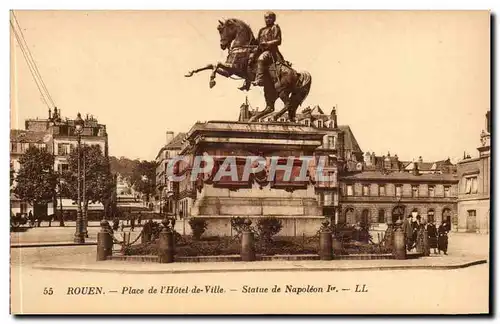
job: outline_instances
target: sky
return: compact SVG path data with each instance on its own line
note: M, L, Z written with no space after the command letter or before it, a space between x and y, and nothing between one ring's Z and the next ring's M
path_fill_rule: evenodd
M276 11L283 38L280 50L296 69L309 71L312 76L312 88L302 107L318 105L327 113L336 105L339 124L350 126L362 150L381 154L397 154L401 159L412 160L421 156L427 161L451 158L456 161L465 151L476 157L480 131L485 128L485 114L490 108L490 17L487 11L417 11L297 11ZM219 61L225 61L226 53L219 48L218 19L238 18L248 23L256 34L263 25L264 11L16 11L17 18L42 77L57 107L62 109L63 117L74 118L78 112L91 114L108 127L110 155L152 160L165 142L165 131L187 132L196 121L219 120L237 120L240 106L247 96L253 108L265 105L262 88L253 88L247 93L237 90L242 82L218 76L216 87L209 89L209 71L199 73L191 78L183 77L189 70ZM11 36L11 128L24 128L25 118L46 118L48 109L42 100L17 43ZM276 108L282 108L282 103L278 100Z

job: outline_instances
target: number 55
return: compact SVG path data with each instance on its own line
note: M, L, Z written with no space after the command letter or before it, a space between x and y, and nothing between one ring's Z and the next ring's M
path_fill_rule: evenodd
M51 295L53 294L53 290L52 287L47 288L46 286L43 291L43 294L46 295Z

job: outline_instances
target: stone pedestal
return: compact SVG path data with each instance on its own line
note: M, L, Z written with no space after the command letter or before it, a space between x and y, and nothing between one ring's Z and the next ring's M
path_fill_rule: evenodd
M281 220L283 226L279 235L286 236L315 235L323 217L322 208L318 203L315 187L319 182L314 181L316 164L311 161L301 159L306 156L312 157L318 147L322 145L325 132L303 125L290 123L258 123L219 121L210 121L195 124L185 138L186 145L179 154L188 157L193 162L198 155L213 160L213 167L207 170L208 174L198 177L195 185L179 184L179 196L184 196L182 203L189 205L187 209L190 217L204 217L208 225L205 235L231 235L230 221L232 217L250 218L254 221L271 215ZM226 171L228 166L224 164L227 157L231 157L229 167L236 177L226 175L216 176L223 165ZM197 169L187 164L179 166L179 173L189 177ZM250 175L245 173L247 162L252 162L252 166L265 165L261 171L252 170ZM307 169L310 177L300 177L303 162L308 162ZM291 177L285 177L284 166L288 165L290 157ZM271 166L277 166L276 172L271 172ZM336 187L333 182L327 186Z

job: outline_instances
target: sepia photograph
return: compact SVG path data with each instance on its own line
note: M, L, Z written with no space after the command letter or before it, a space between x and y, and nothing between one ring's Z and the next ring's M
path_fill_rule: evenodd
M10 10L10 313L14 315L110 314L171 315L306 314L315 315L490 314L491 248L491 98L492 12L477 10Z

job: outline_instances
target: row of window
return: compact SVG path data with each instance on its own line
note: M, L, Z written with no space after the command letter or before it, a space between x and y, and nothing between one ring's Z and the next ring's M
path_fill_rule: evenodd
M361 215L355 213L354 208L350 208L345 211L345 214L340 216L339 222L355 223L359 222L367 224L371 222L370 210L366 209L362 210ZM377 216L377 223L385 223L389 221L389 219L385 209L379 209ZM428 209L426 215L422 215L422 219L428 222L435 221L435 209ZM396 207L392 212L392 221L393 223L404 216L404 212L402 215ZM442 219L451 219L452 213L450 209L447 208L443 210ZM419 214L417 209L413 209L411 213L415 218Z
M388 196L386 193L386 185L378 185L378 192L372 193L372 196ZM412 185L411 192L413 198L418 198L420 194L419 191L419 185ZM354 189L352 184L346 184L346 196L354 196ZM402 197L403 185L395 185L395 197ZM435 186L429 184L427 192L429 194L425 197L435 197ZM370 196L370 185L363 185L362 190L362 196ZM450 186L445 185L444 188L444 197L450 197Z
M28 149L32 147L36 147L39 149L46 149L46 144L44 143L25 143L11 142L11 152L16 153L25 153Z
M311 121L310 119L305 119L301 121L301 123L308 127L311 126L321 128L334 128L334 122L330 120L326 122L320 119L316 120L312 122ZM280 122L286 122L286 119L282 117L277 120ZM275 120L272 117L267 120L267 121L271 122Z

